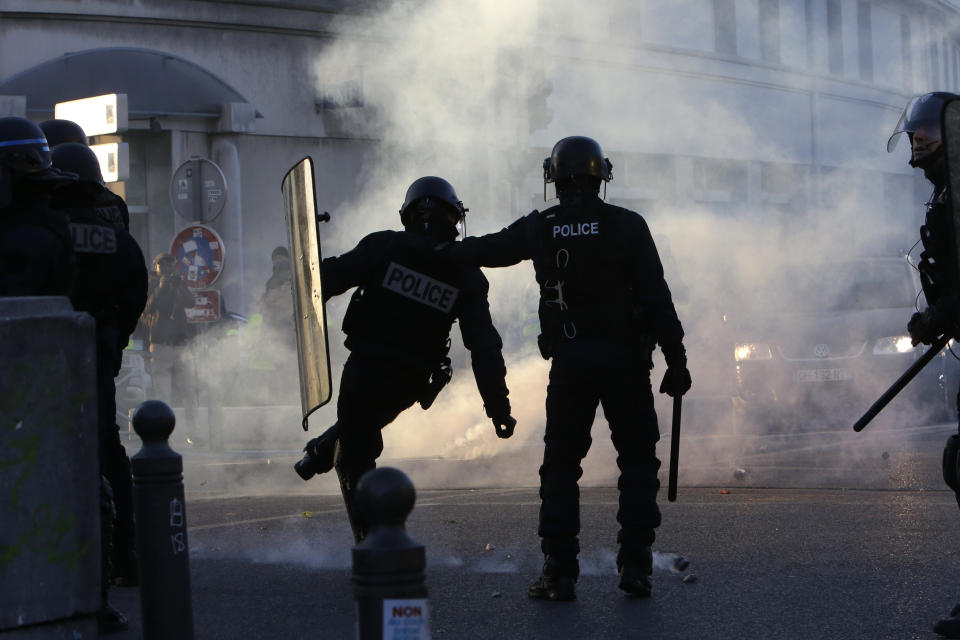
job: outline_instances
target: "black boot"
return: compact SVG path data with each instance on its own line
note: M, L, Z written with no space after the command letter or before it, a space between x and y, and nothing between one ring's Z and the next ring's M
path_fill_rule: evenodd
M578 568L576 559L562 561L547 555L540 577L537 581L528 588L528 596L532 598L547 599L557 601L571 601L576 599L575 586Z
M294 464L295 471L305 482L315 475L329 472L334 466L335 449L339 432L339 427L337 422L319 436L309 441L304 448L305 454L302 459Z
M950 617L938 621L933 628L934 632L946 638L960 638L960 603L951 610Z
M627 595L635 597L650 597L652 590L652 586L649 572L642 569L637 565L625 565L619 568L620 579L619 584L619 588L624 591Z
M619 583L619 588L624 591L627 595L635 597L650 597L652 590L651 576L652 572L652 550L648 547L634 557L621 554L621 559L618 563Z

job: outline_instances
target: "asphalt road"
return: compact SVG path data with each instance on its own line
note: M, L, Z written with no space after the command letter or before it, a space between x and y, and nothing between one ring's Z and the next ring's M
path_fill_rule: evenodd
M795 437L754 438L747 441L705 437L684 438L679 501L662 504L663 520L655 547L659 562L652 599L626 599L616 587L615 465L600 442L588 458L582 494L581 575L576 603L555 603L529 600L525 588L536 578L542 561L536 530L537 513L536 466L523 451L490 459L382 460L407 471L418 487L417 505L407 524L411 535L427 546L432 635L438 638L897 638L935 638L929 627L960 599L957 502L939 478L939 456L945 436L955 427L944 425L904 433L880 430L858 434L814 432ZM293 451L215 453L189 450L185 455L194 618L197 638L353 638L354 626L350 556L351 535L333 477L302 483L288 467L297 456ZM111 637L140 638L138 590L127 588L113 590L113 602L131 618L131 631ZM668 570L672 554L683 554L691 563L683 574ZM697 576L694 584L681 581L687 573ZM484 486L469 488L480 477Z

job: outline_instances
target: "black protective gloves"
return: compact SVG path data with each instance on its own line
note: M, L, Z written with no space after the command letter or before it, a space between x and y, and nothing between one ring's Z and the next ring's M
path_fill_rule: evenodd
M667 365L667 369L664 375L659 391L673 397L683 396L692 387L692 380L688 369L685 349L682 343L661 345Z
M504 439L508 438L512 436L517 422L511 415L508 414L504 416L491 417L498 437Z
M922 312L914 313L907 325L907 329L914 346L921 344L932 344L943 332L936 308L931 306L926 309Z
M673 397L683 396L692 387L692 380L688 369L684 366L668 366L663 378L659 391Z

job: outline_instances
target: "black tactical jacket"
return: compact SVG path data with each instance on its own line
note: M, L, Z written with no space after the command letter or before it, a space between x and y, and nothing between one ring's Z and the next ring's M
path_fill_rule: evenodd
M526 259L532 260L540 290L541 345L580 338L608 338L616 340L647 340L661 345L668 364L683 364L683 329L677 316L653 239L643 218L635 212L605 203L598 196L582 196L569 199L542 212L535 210L499 232L479 237L469 237L446 250L456 263L490 267L510 266Z
M953 233L952 210L946 198L946 189L936 192L927 207L924 225L920 228L921 241L924 248L919 265L922 286L928 305L936 308L938 318L944 322L952 320L954 334L958 333L957 321L958 301L960 290L953 246L954 238Z
M472 367L488 416L502 416L510 413L502 351L502 341L492 322L487 299L488 283L479 268L452 267L433 250L438 241L430 236L404 231L381 231L365 236L354 249L336 257L324 259L322 265L323 294L325 299L341 294L353 287L357 287L344 318L343 329L347 336L345 344L354 353L393 360L423 371L433 371L445 354L447 340L454 321L459 320L464 344L471 352Z
M119 370L119 355L136 327L147 301L147 271L144 257L138 243L127 231L115 196L101 185L77 184L57 192L53 205L67 216L76 260L76 277L70 297L75 310L87 312L97 320L98 334L103 334L109 330L112 334L109 338L111 351L115 358L114 367Z
M50 199L44 184L33 188L22 188L17 192L11 205L0 210L0 296L68 296L73 286L75 263L70 234L66 216L50 207Z

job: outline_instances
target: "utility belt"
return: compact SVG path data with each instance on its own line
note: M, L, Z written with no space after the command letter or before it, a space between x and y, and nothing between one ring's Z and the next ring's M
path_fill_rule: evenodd
M418 401L423 410L427 410L433 403L441 391L452 380L452 364L448 354L451 346L451 340L447 338L443 353L438 363L430 373L430 377Z
M597 338L631 341L639 340L653 348L653 342L649 332L643 331L638 322L631 318L627 310L619 307L609 308L600 307L591 310L589 314L569 309L567 305L541 299L539 314L541 327L541 332L538 338L538 346L543 359L550 359L554 354L557 345L564 342Z

